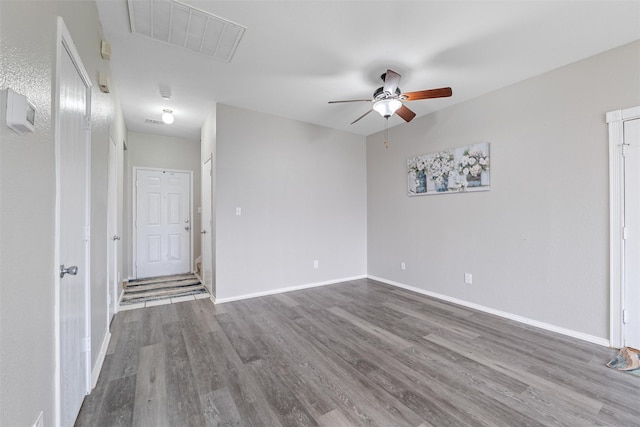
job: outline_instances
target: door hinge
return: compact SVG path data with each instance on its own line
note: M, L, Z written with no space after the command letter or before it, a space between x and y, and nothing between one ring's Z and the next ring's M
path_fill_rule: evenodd
M90 226L86 226L85 229L85 241L89 241L91 235Z
M85 340L84 347L84 351L89 352L91 351L91 341L90 337L85 337L84 342Z
M622 311L622 321L625 325L628 321L628 310L624 309Z
M629 144L624 143L622 144L621 145L621 153L622 157L626 157L627 151L627 146L628 148Z
M623 227L622 230L622 238L623 240L627 240L628 238L628 229L627 227Z
M84 129L87 130L91 130L91 120L90 116L86 115L88 116L84 116Z

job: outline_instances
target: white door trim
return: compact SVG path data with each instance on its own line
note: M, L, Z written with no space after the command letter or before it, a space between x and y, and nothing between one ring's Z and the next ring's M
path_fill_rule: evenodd
M54 398L55 406L55 424L60 425L62 416L61 387L62 383L61 360L60 287L61 283L59 275L60 255L59 249L61 240L60 229L60 152L61 148L60 123L60 80L62 56L66 49L87 89L86 94L86 101L88 117L91 117L91 94L92 82L83 64L62 17L58 17L57 22L55 80L55 95L53 109L55 172L55 187L56 191L55 202L54 237L54 328L55 350L55 372L54 376L55 394ZM86 244L85 249L85 270L84 274L85 284L85 336L89 338L91 329L90 300L90 244ZM86 352L86 391L89 392L91 376L91 352L89 347ZM86 187L86 198L85 221L88 232L90 225L90 183ZM87 177L90 177L90 161L91 157L90 144L90 130L87 129L86 136L87 140L86 161L86 167Z
M193 223L193 171L187 170L133 166L132 183L132 198L131 202L132 210L132 241L133 245L132 252L131 276L135 279L137 279L137 236L138 232L137 227L137 189L136 184L138 170L157 171L163 171L189 174L189 211L189 224L191 224L191 228L189 246L190 250L189 259L189 265L192 272L194 272L194 261L193 256L194 252Z
M610 338L610 346L618 348L623 345L623 321L622 316L624 297L623 292L625 267L623 254L624 242L622 236L622 229L624 225L624 174L622 150L624 121L640 118L640 106L608 112L606 117L609 133L609 176L610 198Z
M108 303L107 316L107 329L113 317L118 311L118 303L119 299L118 286L118 267L119 240L114 239L118 234L118 225L117 221L118 217L118 177L117 173L118 169L118 161L117 144L110 134L108 147L107 186L107 227L106 231L107 253L107 299Z

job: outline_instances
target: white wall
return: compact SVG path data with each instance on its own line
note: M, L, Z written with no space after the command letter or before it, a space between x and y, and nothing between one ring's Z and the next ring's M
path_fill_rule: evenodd
M368 196L368 271L371 275L596 337L607 338L609 330L608 237L608 169L606 111L640 105L640 42L635 42L402 125L390 129L390 149L384 149L381 133L367 137ZM407 197L406 158L415 155L428 153L483 141L491 142L491 192ZM473 285L464 285L464 273L473 273ZM406 272L400 269L400 262L406 262Z
M200 141L187 139L134 132L128 132L127 147L127 164L125 175L125 192L127 199L125 218L127 233L125 243L129 257L125 260L128 277L133 277L134 272L131 265L133 245L133 225L132 210L133 184L134 180L133 171L134 167L160 168L180 170L193 172L193 211L192 215L193 245L194 254L193 261L200 255L201 248L200 243L200 216L197 212L200 202L201 169L200 162Z
M216 205L217 300L221 300L284 288L318 283L366 274L366 173L364 137L264 114L217 105L217 182ZM313 260L319 260L319 269L313 269ZM236 207L242 208L242 216L236 216Z
M101 30L95 3L70 1L1 1L0 6L0 88L9 87L29 98L36 106L36 131L20 137L4 126L4 119L0 128L0 202L0 425L32 425L39 411L44 411L44 425L54 425L54 380L55 364L54 341L54 290L56 267L53 263L54 243L55 185L54 138L52 119L52 96L55 67L57 16L63 17L94 86L92 94L92 156L91 251L92 366L96 363L97 349L107 333L106 265L106 186L106 152L109 141L109 126L123 128L122 117L113 112L118 100L114 94L106 95L99 92L96 79L98 71L109 72L109 65L98 56Z

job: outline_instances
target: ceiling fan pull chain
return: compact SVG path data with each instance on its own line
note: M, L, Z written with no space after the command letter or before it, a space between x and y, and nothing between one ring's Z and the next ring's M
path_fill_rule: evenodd
M386 149L388 149L388 117L385 118L384 137L384 144Z

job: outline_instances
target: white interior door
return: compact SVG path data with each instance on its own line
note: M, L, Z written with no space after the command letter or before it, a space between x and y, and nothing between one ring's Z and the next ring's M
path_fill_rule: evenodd
M118 235L117 213L117 149L115 141L110 137L108 152L108 184L107 207L107 254L108 258L107 279L108 286L107 287L109 310L109 321L117 311L117 305L120 294L120 290L118 272L118 257L120 238Z
M190 213L191 197L191 174L184 172L136 169L136 278L164 276L191 272L191 217Z
M203 164L202 173L202 193L201 198L202 204L201 233L202 275L202 279L206 288L213 294L213 271L212 238L212 176L213 170L212 166L213 162L211 157Z
M58 384L57 401L59 424L63 426L73 425L85 396L89 390L90 349L88 345L89 339L89 241L89 159L90 133L89 128L90 106L90 81L82 65L64 25L60 19L60 42L58 48L58 95L56 149L57 182L56 189L56 232L57 274L59 278L56 292L58 300L57 311Z
M624 187L624 216L625 220L624 261L625 270L624 277L623 302L624 300L623 332L624 346L640 349L640 119L624 121L624 142L625 146L624 165L625 182Z

